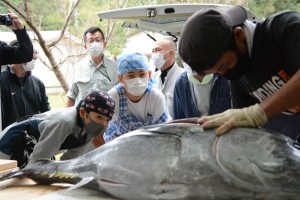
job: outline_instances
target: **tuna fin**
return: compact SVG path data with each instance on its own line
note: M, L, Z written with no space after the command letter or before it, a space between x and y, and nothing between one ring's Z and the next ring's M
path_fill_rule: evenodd
M66 190L66 191L70 191L78 188L81 187L89 185L92 183L92 185L96 183L96 177L95 179L96 175L94 173L89 172L85 173L79 174L81 175L79 176L83 178L76 184L67 189Z
M11 172L2 176L1 178L0 176L0 182L3 181L16 177L19 177L24 175L24 174L23 170L15 169L17 170L14 170Z

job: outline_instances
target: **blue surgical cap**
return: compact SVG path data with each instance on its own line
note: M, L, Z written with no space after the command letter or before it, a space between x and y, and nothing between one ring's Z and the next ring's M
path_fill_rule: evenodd
M118 59L118 71L121 75L129 71L134 70L142 70L149 71L149 63L147 58L144 54L137 52L133 53L126 53L121 55Z

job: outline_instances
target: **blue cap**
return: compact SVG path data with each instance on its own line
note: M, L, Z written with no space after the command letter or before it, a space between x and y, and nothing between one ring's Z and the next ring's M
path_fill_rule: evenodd
M149 65L148 58L142 53L136 52L134 53L126 53L121 55L118 59L118 71L121 75L129 71L134 70L142 70L149 71Z

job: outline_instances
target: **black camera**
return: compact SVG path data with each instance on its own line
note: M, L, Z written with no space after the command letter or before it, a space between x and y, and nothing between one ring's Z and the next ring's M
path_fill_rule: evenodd
M12 24L12 20L9 15L5 14L0 14L0 25L2 25L11 26Z

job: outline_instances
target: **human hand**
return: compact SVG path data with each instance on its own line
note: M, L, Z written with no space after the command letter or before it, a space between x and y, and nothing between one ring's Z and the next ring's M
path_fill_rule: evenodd
M231 129L235 127L258 127L266 123L267 121L267 116L263 109L261 108L259 104L257 104L241 109L230 109L222 113L210 116L201 117L198 121L202 126L204 128L210 128L219 127L216 131L216 135L221 135L225 133Z
M12 20L12 26L9 26L14 30L19 30L24 29L24 26L22 22L18 16L11 11L9 10L8 14Z

